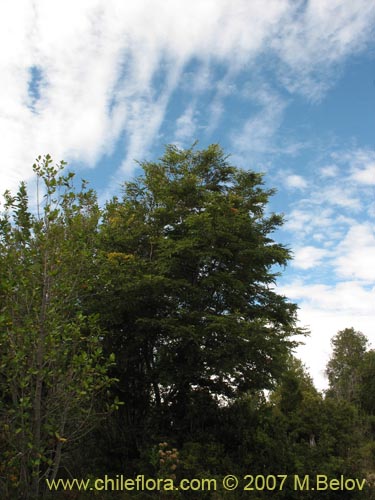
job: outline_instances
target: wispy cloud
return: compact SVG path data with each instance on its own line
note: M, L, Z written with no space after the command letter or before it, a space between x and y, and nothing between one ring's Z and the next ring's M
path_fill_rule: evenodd
M294 258L292 264L296 268L305 270L314 268L322 262L323 258L327 256L329 253L326 249L314 247L314 246L310 245L298 248L294 251Z
M197 109L196 111L195 106L192 102L185 110L176 120L176 128L174 136L174 143L185 146L187 142L191 143L195 138L195 136L198 124Z
M340 329L353 326L371 337L373 325L375 321L375 242L374 219L370 211L373 201L372 170L374 151L361 149L348 150L334 151L326 158L322 158L322 166L317 164L308 178L309 190L295 204L287 215L286 229L295 245L294 259L291 265L295 272L283 280L283 284L280 288L285 295L297 301L300 307L299 317L302 324L310 327L312 334L306 341L306 346L300 348L298 352L310 367L315 379L322 389L327 385L322 370L322 360L328 361L330 349L329 339Z
M295 281L287 285L282 287L283 292L289 297L296 299L302 299L301 304L306 304L312 307L316 310L333 313L341 313L362 316L374 316L373 306L375 297L375 287L368 289L364 287L359 283L354 280L352 281L344 281L334 285L320 284L306 284L301 281Z
M321 176L324 177L332 178L337 176L338 174L339 176L339 168L336 166L338 165L328 165L321 167L319 170Z
M335 284L308 284L302 280L291 282L285 286L280 287L280 291L293 300L298 301L300 307L299 314L300 325L310 328L311 336L306 338L303 345L297 349L297 353L304 361L309 368L311 373L318 388L323 389L327 388L327 380L323 369L328 361L331 350L330 340L338 331L348 327L352 327L367 334L373 342L372 329L375 319L374 305L375 301L375 287L366 287L355 281L345 281Z
M301 190L305 189L308 185L308 183L304 177L300 175L295 174L292 174L284 176L284 184L287 188L292 189L301 189Z
M351 54L362 49L369 40L373 31L375 15L375 5L371 2L355 2L349 3L338 0L313 0L308 2L295 2L295 8L288 11L288 18L284 20L284 24L280 31L280 36L272 40L272 46L278 54L282 63L279 69L281 78L285 86L292 92L298 92L313 100L319 100L334 83L339 75L337 64Z
M350 180L355 183L362 185L373 186L375 185L375 151L371 150L365 150L361 149L356 151L345 154L343 159L349 162L351 167L351 175Z
M350 228L345 237L340 243L337 248L337 259L335 263L336 271L339 277L348 278L362 281L366 283L375 283L375 229L373 224L368 222L354 224Z
M323 165L315 164L311 166L311 172L304 175L301 181L302 186L308 185L308 190L303 191L303 196L293 203L287 215L286 229L299 234L299 239L309 238L318 233L324 233L326 243L330 241L338 243L337 238L343 238L351 226L356 224L360 220L369 217L373 201L372 174L375 151L371 150L354 149L350 150L334 151L329 155L329 160L322 159ZM286 172L278 172L285 185L289 184L291 176L293 185L294 177ZM297 175L296 184L300 182Z
M119 167L122 172L131 171L134 157L142 158L158 137L172 97L177 87L183 88L184 73L190 62L197 61L202 72L195 75L196 84L185 92L202 92L210 86L213 65L226 65L228 76L216 90L211 104L208 132L213 132L227 109L226 97L235 77L241 75L251 82L253 69L258 67L256 78L262 80L262 61L275 61L275 70L280 76L280 81L289 92L302 92L309 96L320 95L329 84L330 70L352 53L360 49L368 40L375 9L372 3L362 0L351 4L334 1L291 2L287 0L272 0L268 2L240 0L208 0L204 2L187 2L183 0L124 2L98 0L74 2L70 0L57 4L43 0L31 2L21 0L17 2L2 2L0 9L0 40L2 44L1 65L0 97L1 101L0 132L3 142L0 178L1 185L12 187L17 179L30 177L30 165L37 154L45 152L93 167L103 156L111 153L121 137L126 146L123 163ZM240 134L233 142L235 147L248 151L261 151L268 147L281 123L286 104L285 98L273 88L267 94L255 96L261 107L260 113L246 117ZM365 180L371 171L356 176Z
M245 121L241 131L237 131L232 134L232 144L235 151L244 154L271 152L274 150L273 142L274 136L281 123L286 104L285 100L264 84L261 88L253 89L251 96L252 101L258 105L260 109L256 114Z

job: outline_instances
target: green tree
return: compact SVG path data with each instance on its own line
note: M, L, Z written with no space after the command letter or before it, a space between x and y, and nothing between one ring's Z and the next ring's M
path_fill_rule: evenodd
M4 209L0 219L0 446L1 459L0 488L2 498L39 498L45 488L45 479L54 479L59 471L64 449L86 434L96 422L94 405L95 397L112 383L107 371L111 361L104 358L102 350L103 333L99 327L97 318L85 314L82 305L85 294L90 293L95 270L96 231L100 213L97 206L94 193L84 187L77 193L73 187L73 174L61 175L64 162L54 167L51 157L38 158L34 168L38 182L38 193L43 192L43 199L37 202L36 215L29 210L28 194L24 182L20 187L15 197L6 191Z
M375 425L374 416L375 403L374 399L375 361L374 350L367 350L368 340L365 335L351 328L340 330L332 340L333 352L328 364L326 372L328 376L329 386L327 393L327 403L330 399L332 404L350 402L359 412L360 418L356 430L352 432L356 437L356 444L351 447L350 460L357 465L370 484L374 487L375 469Z
M370 350L365 353L362 362L360 366L360 376L361 382L359 391L360 403L363 410L370 415L375 416L375 350Z
M251 458L256 466L263 464L263 469L270 473L275 469L291 476L297 474L303 477L308 474L312 477L323 473L331 477L337 477L342 474L351 477L367 477L362 466L361 447L364 441L363 430L363 419L356 407L348 401L325 397L316 390L311 379L298 359L291 357L288 368L282 377L279 385L271 395L268 403L259 409L259 424L256 434L256 439L249 448L253 454ZM338 498L371 498L360 492L327 491L321 494L323 498L331 499ZM282 492L277 493L276 498L299 499L302 492L294 491L289 483ZM316 496L316 491L304 491L304 498L313 500ZM244 434L242 430L238 429L239 436ZM370 492L366 489L365 494Z
M293 345L292 335L299 333L295 325L297 307L275 291L274 286L279 268L285 266L290 258L288 249L272 240L272 234L282 223L282 216L267 212L269 197L275 192L264 188L261 174L232 167L219 146L213 145L204 150L182 150L169 145L160 161L140 163L144 173L133 182L126 182L122 199L113 199L106 207L101 230L102 248L107 255L107 264L103 278L102 295L97 305L110 335L107 339L119 358L116 375L119 380L118 390L126 402L127 427L134 441L133 448L139 447L145 435L145 423L152 414L151 432L171 433L185 440L199 424L194 412L198 396L204 394L218 405L220 401L232 400L241 394L271 387L283 371L288 353ZM111 314L106 314L107 304L111 304Z
M336 398L345 400L351 402L358 402L361 378L360 371L365 356L368 340L362 333L357 331L353 328L347 328L337 333L332 339L331 343L333 350L332 355L327 365L326 371L329 383L329 389L328 394Z

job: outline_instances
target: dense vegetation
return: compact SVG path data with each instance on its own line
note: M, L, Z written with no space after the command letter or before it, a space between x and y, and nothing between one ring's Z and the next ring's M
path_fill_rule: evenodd
M168 148L158 163L142 162L143 175L124 185L122 197L112 199L100 210L94 192L83 183L79 191L74 188L74 174L64 174L64 163L54 166L51 157L39 158L34 168L38 183L36 208L31 210L25 183L16 195L6 192L0 223L0 494L3 499L88 498L97 495L71 491L48 493L45 479L143 475L155 478L211 478L220 481L226 474L263 476L323 474L331 478L367 478L364 490L294 491L290 482L272 491L242 491L246 481L235 491L136 493L137 498L302 498L374 498L375 460L375 351L369 350L364 335L350 328L337 333L332 342L333 352L327 367L329 390L323 395L317 391L301 363L293 355L293 348L305 332L296 327L297 307L275 291L277 275L290 259L290 250L274 241L271 234L283 223L281 216L268 212L268 201L273 192L264 188L261 174L232 167L220 147L214 145L204 150ZM132 493L101 493L99 498L129 498Z

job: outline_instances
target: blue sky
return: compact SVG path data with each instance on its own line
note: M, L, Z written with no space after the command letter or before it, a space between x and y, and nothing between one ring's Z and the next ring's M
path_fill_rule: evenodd
M297 353L309 368L319 389L326 386L323 371L330 352L330 338L340 329L352 326L364 332L375 346L375 151L374 146L375 114L375 4L366 0L292 0L139 0L135 2L115 0L89 0L54 2L47 0L17 0L0 5L1 70L0 93L0 134L3 154L0 166L0 189L15 189L20 180L32 180L32 164L37 155L49 153L57 160L63 159L97 190L102 201L119 192L121 182L138 172L135 160L158 159L165 145L172 142L187 148L197 139L200 147L219 142L237 166L264 172L266 185L278 188L269 209L285 213L286 223L275 237L293 249L294 259L279 281L278 289L300 305L300 323L311 328L311 335Z

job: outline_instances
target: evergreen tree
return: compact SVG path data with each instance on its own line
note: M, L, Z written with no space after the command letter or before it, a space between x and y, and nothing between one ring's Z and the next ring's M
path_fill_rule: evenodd
M285 266L290 258L288 249L272 240L272 234L282 223L282 216L267 212L269 197L275 192L264 188L261 174L232 167L219 146L213 145L204 150L182 150L169 145L160 161L140 163L144 173L133 182L125 183L123 199L114 199L107 205L101 230L102 248L108 257L99 306L106 330L110 331L110 349L115 349L119 360L115 376L119 379L118 390L125 403L126 423L135 445L140 445L145 434L145 424L152 414L152 432L167 433L186 439L194 430L194 410L198 396L203 395L217 403L232 400L241 394L271 388L284 369L286 358L294 343L290 338L298 332L295 324L297 307L275 291L274 286L279 268ZM105 313L110 304L111 314Z
M360 367L360 375L361 383L360 387L359 392L360 403L363 410L370 415L375 416L375 350L370 350L365 353L362 363Z
M364 360L368 340L362 333L357 331L353 328L347 328L337 333L332 339L331 342L333 349L332 355L327 365L326 371L329 383L329 389L328 394L338 399L343 399L350 402L358 402L361 379L361 366Z

